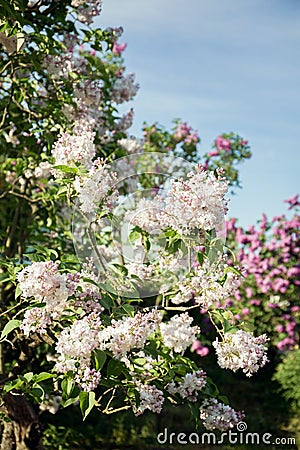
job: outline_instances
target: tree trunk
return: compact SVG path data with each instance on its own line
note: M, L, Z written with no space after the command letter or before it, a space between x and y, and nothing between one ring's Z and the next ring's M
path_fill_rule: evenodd
M42 436L41 428L38 421L38 416L30 404L22 394L7 393L4 398L4 403L0 409L0 410L10 421L4 421L2 427L1 445L0 450L42 450L42 444L41 440Z

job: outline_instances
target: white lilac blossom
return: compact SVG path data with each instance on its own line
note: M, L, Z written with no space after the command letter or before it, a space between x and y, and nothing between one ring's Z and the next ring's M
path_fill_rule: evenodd
M88 129L83 130L81 127L80 133L76 134L71 134L66 132L61 134L59 138L54 145L51 152L55 160L55 165L68 165L81 164L87 168L90 168L92 164L92 160L96 154L95 147L93 142L95 134Z
M160 217L161 212L164 207L163 201L157 195L154 199L142 198L135 206L133 210L129 210L125 215L125 219L133 225L141 228L146 231L150 234L160 234L163 228L161 224Z
M71 5L75 8L77 8L78 20L83 23L86 24L90 25L93 21L94 17L99 16L101 12L102 6L102 0L72 0Z
M109 209L111 209L117 197L117 192L115 188L116 180L116 175L110 172L110 166L98 159L93 162L92 166L87 174L75 177L74 187L78 194L79 206L81 211L86 214L90 214L95 219L96 217L96 212L101 203Z
M60 405L62 401L62 397L59 395L53 396L49 396L47 393L44 400L39 406L40 411L47 411L51 413L52 414L56 414L59 409Z
M173 381L168 384L166 390L171 394L179 394L182 398L193 402L197 401L198 391L202 390L206 383L206 374L203 370L199 370L191 373L187 373L184 377L183 380L176 383Z
M51 324L51 319L47 313L46 310L38 307L34 307L34 308L27 310L24 315L24 318L21 323L20 328L25 336L29 336L32 331L39 334L45 334L47 331L47 326Z
M138 277L139 279L143 280L151 278L154 274L155 268L152 264L145 264L142 262L132 262L128 264L126 264L126 267L128 271L129 276L134 275Z
M134 154L140 152L142 145L140 141L135 138L123 138L119 140L118 139L118 144L126 150L128 154Z
M58 263L51 261L44 262L34 262L30 265L26 267L17 274L17 281L19 282L19 286L22 292L22 297L26 298L33 297L37 300L42 301L46 295L47 296L58 288L62 280L61 276L58 271Z
M136 416L142 415L146 409L147 409L154 413L160 413L164 402L164 396L162 391L158 389L155 385L144 385L137 381L136 384L136 389L139 393L140 397L140 403L137 409L135 406L133 409Z
M112 352L115 357L119 359L126 358L129 351L135 349L143 348L147 340L156 329L159 323L162 319L161 314L155 309L148 313L138 313L133 317L125 317L120 320L112 320L112 324L99 332L98 337L101 350L108 350Z
M34 176L37 178L49 178L51 174L51 170L52 166L48 161L43 161L39 163L39 165L35 168L34 172Z
M189 313L184 313L182 314L173 316L168 323L160 323L160 329L165 345L173 350L178 353L182 353L196 340L196 335L200 332L200 328L197 326L190 327L193 320L194 319L187 314Z
M130 108L130 110L123 114L119 120L115 122L115 130L117 131L121 131L125 132L127 130L132 126L133 122L134 112L133 108Z
M81 388L83 390L86 392L92 391L97 388L98 385L101 379L101 374L96 369L88 367L83 366L77 371L75 377L75 381Z
M235 333L226 333L222 342L219 342L217 338L213 343L218 357L218 363L220 367L236 371L241 368L248 378L261 367L263 367L268 361L266 354L267 348L266 344L268 340L267 336L264 334L255 338L251 333L241 330L240 330Z
M67 275L58 273L58 263L51 261L45 262L35 262L18 273L17 277L23 298L28 298L32 297L39 302L44 302L46 312L54 319L59 318L67 303L70 292L67 281ZM28 326L29 315L26 320Z
M133 73L131 73L123 77L117 78L113 86L112 93L112 99L115 103L120 104L124 102L132 100L132 99L136 94L140 86L136 83L134 83L134 77L135 77Z
M172 303L178 305L184 303L186 303L192 299L194 302L199 304L202 308L207 309L213 306L220 306L224 301L235 293L239 284L239 279L236 274L227 270L228 266L223 258L222 258L214 262L210 262L208 258L203 262L202 266L198 265L190 272L189 276L182 280L178 285L178 293L171 299ZM225 282L220 282L226 278Z
M167 195L165 202L164 216L166 226L170 226L180 233L184 233L193 232L195 229L200 230L209 230L216 229L222 226L227 209L224 197L228 189L228 183L221 177L216 177L213 172L204 171L200 166L196 166L196 173L190 172L187 176L187 180L179 179L176 181L172 181L172 186Z
M100 317L96 313L92 313L88 316L77 320L68 328L64 328L58 338L56 345L56 350L58 357L55 367L55 371L64 373L70 370L76 370L77 363L85 368L89 366L92 349L93 351L99 344L98 334L101 323Z
M47 70L48 74L50 74L53 79L68 78L70 77L70 73L74 72L75 66L72 54L68 52L66 52L59 55L47 55L44 59L42 65Z
M207 399L200 405L200 418L203 422L204 427L208 430L212 430L217 429L221 431L225 431L229 429L233 428L245 417L243 412L236 411L228 405L219 402L215 399Z

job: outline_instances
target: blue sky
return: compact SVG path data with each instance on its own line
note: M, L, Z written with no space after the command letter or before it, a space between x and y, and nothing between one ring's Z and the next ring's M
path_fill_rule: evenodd
M125 32L119 42L127 42L127 48L124 54L127 72L135 72L140 90L133 104L135 115L132 133L140 136L143 121L156 122L169 127L173 118L179 117L198 130L202 140L201 147L203 152L207 151L215 137L223 132L235 131L247 139L252 147L253 158L244 163L240 170L243 187L231 201L229 215L239 217L239 223L245 226L255 222L264 210L270 218L286 211L283 200L299 192L300 166L299 149L300 129L300 0L103 0L102 14L95 22L96 27L123 26Z

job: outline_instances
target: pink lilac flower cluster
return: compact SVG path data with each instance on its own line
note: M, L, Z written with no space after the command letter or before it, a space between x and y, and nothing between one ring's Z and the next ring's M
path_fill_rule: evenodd
M179 142L183 140L184 143L191 144L197 144L200 140L197 130L192 130L192 127L188 126L186 122L178 125L173 135L174 141Z
M196 335L200 333L200 328L197 326L191 326L192 321L193 323L193 319L187 312L182 314L173 316L168 323L160 323L160 329L163 339L165 346L173 350L177 353L183 353L194 341L196 339Z
M117 55L121 55L124 50L126 49L127 45L126 43L120 44L119 45L116 41L113 46L113 47L112 51Z
M193 343L191 350L195 352L198 355L202 357L203 357L209 354L209 349L208 347L203 345L199 340L195 340Z
M240 280L240 285L233 297L231 297L231 305L237 305L241 312L239 318L254 321L256 328L261 332L267 331L270 335L270 324L272 328L272 343L280 350L286 350L295 346L299 342L300 314L299 300L300 296L299 288L300 284L299 278L300 274L299 260L300 244L299 236L300 218L297 213L289 220L284 214L269 221L264 213L262 219L257 227L252 226L245 230L236 225L236 218L227 222L227 228L228 238L232 244L236 243L236 250L237 260L243 268L244 280ZM291 199L292 208L297 206L297 195Z
M162 314L155 309L148 313L138 313L133 317L125 317L119 320L114 320L113 318L111 325L100 330L98 334L99 346L100 350L110 350L116 359L126 359L128 353L133 349L143 348L148 339L156 330L158 325L162 319Z
M231 148L231 144L230 140L227 139L219 135L215 141L215 145L218 150L224 150L228 153Z
M202 420L204 427L208 430L213 430L217 429L221 431L225 431L229 429L233 428L245 417L243 412L236 411L228 405L218 402L217 399L207 399L200 405L200 419Z
M222 341L218 341L218 337L212 344L215 348L218 359L218 363L221 368L230 369L234 371L234 372L241 368L248 378L249 377L268 362L268 359L266 354L267 348L266 344L268 340L266 335L255 337L250 333L242 330L240 330L234 333L226 333Z
M198 391L202 390L206 383L206 374L203 370L199 370L191 373L187 373L184 377L183 380L176 383L173 381L167 385L167 391L171 394L179 394L182 398L193 402L197 401L198 395Z
M139 408L133 407L136 416L142 415L147 409L155 413L160 413L164 402L164 396L162 391L158 389L155 385L144 385L137 381L136 384L136 390L138 391L140 398L140 403L138 407Z

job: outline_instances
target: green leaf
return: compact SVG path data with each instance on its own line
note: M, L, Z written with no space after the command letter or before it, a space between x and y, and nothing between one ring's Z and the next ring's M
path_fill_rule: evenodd
M113 265L114 266L118 273L120 273L122 275L127 276L128 274L128 269L122 265L115 263L111 265Z
M141 234L140 232L136 230L132 230L129 235L128 237L128 241L131 243L135 242L136 240L140 238Z
M54 375L46 372L43 372L37 375L35 375L34 379L36 383L40 383L40 382L54 377Z
M36 384L34 384L30 392L29 393L37 402L41 402L44 398L45 393L43 389L40 385Z
M21 295L22 291L19 285L16 286L15 295L15 299L16 299Z
M77 397L72 397L68 399L64 402L63 403L63 407L65 408L71 405L72 404L76 403L79 399L79 395L75 396Z
M80 392L79 397L80 405L81 413L82 411L83 420L85 420L87 416L91 411L94 406L95 402L95 393L93 392L86 392L82 391L84 392Z
M9 273L0 273L0 283L1 283L11 280L11 277Z
M95 362L96 370L99 371L102 369L106 361L107 357L105 352L100 350L95 350L94 352Z
M62 383L61 384L62 390L64 394L68 397L70 397L70 393L71 394L74 387L75 386L73 382L70 378L66 378L68 379L63 379Z
M4 386L3 390L3 394L9 392L14 389L18 390L20 388L24 385L24 380L18 378L18 379L11 381L7 382Z
M118 377L122 372L124 368L124 366L122 362L118 360L114 359L111 359L108 364L107 369L107 377L109 378L112 376Z
M128 304L124 304L123 306L122 304L122 307L125 311L130 317L134 317L134 313L135 309L134 306Z
M23 375L23 376L27 382L30 382L33 378L33 372L29 372Z
M21 322L21 321L13 319L7 323L1 333L0 340L0 342L12 331L20 326Z
M58 166L53 166L53 168L59 170L64 173L78 173L78 171L79 171L77 167L72 167L64 165L56 165Z

